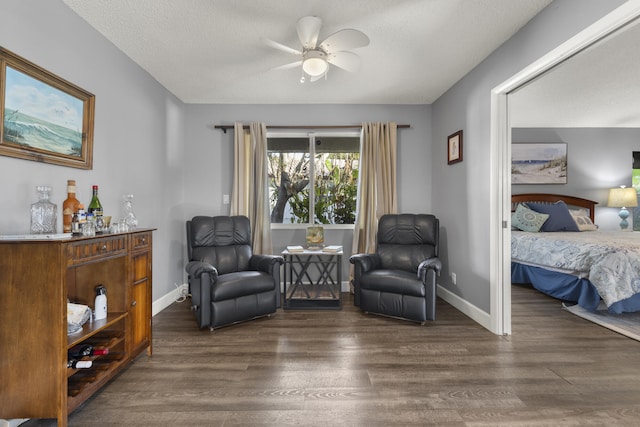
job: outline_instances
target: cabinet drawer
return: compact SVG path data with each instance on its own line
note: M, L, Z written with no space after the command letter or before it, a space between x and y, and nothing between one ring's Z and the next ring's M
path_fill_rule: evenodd
M146 250L150 247L151 243L151 232L141 232L139 233L135 233L131 235L132 243L132 251Z
M127 253L127 235L116 235L118 236L107 237L72 243L68 247L68 254L69 264L72 265L97 259Z

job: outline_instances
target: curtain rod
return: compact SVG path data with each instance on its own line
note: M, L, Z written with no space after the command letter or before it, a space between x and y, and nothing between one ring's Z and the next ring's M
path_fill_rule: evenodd
M362 128L362 125L326 125L322 126L302 125L266 125L267 129L307 129L311 130L316 129L345 129ZM234 125L215 125L214 128L217 129L222 129L226 135L228 129L234 129ZM397 124L397 129L406 128L410 128L410 125L406 124ZM249 129L249 125L244 125L242 129Z

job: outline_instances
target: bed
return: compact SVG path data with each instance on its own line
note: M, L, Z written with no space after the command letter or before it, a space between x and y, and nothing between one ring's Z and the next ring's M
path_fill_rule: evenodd
M604 303L610 313L619 313L640 311L640 233L625 231L600 231L594 224L596 202L572 196L540 193L512 195L512 224L520 228L511 228L511 275L513 284L529 283L539 291L564 301L573 302L590 311L595 311L599 304ZM575 229L568 225L569 220L563 216L567 229L545 229L547 225L552 223L560 213L566 216L565 209L575 221ZM522 221L525 210L528 220Z

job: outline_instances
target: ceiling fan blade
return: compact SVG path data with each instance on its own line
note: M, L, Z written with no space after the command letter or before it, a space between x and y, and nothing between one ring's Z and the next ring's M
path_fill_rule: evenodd
M344 29L336 32L326 38L319 46L327 53L332 52L344 51L366 46L371 42L367 36L359 30L351 29Z
M318 39L319 33L322 23L321 19L317 17L313 16L307 16L299 19L297 23L297 32L300 40L302 44L305 49L315 49Z
M263 43L264 43L269 46L282 51L292 54L298 55L302 55L302 52L295 49L289 47L280 43L267 38L262 38Z
M359 56L352 52L344 51L340 51L328 55L327 62L345 70L351 72L355 72L359 70L361 64L361 60Z
M284 70L299 67L302 65L302 60L298 60L300 61L297 61L279 66L272 68L272 70Z

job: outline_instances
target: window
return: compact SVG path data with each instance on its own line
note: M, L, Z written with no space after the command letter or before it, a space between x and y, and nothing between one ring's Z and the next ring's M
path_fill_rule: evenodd
M268 134L267 139L271 223L294 224L355 224L355 218L360 148L360 132L350 133Z

